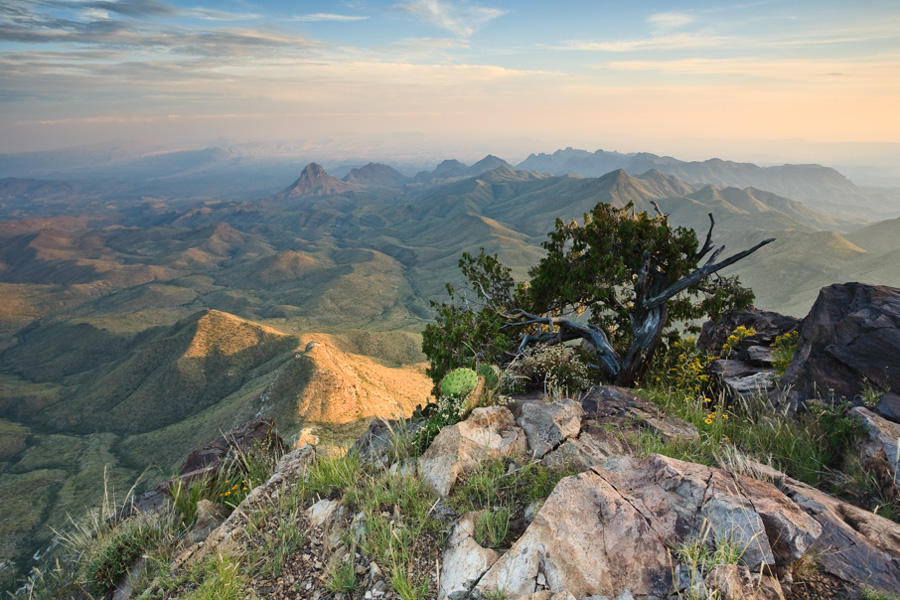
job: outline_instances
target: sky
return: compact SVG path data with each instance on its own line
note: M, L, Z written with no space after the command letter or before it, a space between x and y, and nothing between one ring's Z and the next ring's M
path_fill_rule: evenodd
M421 144L461 144L533 147L536 152L569 146L627 151L709 144L762 144L768 141L900 143L900 3L895 0L786 0L685 2L637 0L386 0L220 0L0 0L0 152L28 151L94 143L114 138L148 138L172 142L226 137L230 140L415 140Z

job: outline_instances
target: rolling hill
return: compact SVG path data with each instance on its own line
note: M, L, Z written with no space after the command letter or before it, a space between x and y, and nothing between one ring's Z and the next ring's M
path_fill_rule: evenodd
M769 183L795 175L850 193L852 184L819 169L754 170L736 163L674 163L647 155L586 155L572 150L528 159L554 168L521 171L492 155L470 166L449 160L411 180L385 165L369 164L338 180L316 163L267 185L270 192L252 197L220 198L206 175L193 181L200 194L175 198L93 196L97 189L10 182L5 189L46 194L45 217L22 219L6 211L0 230L0 511L5 534L0 547L0 561L11 558L19 565L50 536L44 525L62 525L66 511L77 512L95 496L106 464L109 481L123 490L151 463L167 474L187 452L254 415L269 414L289 436L313 425L333 439L361 426L364 417L405 414L427 399L431 384L423 375L418 333L430 317L429 300L444 300L444 283L461 281L456 264L462 251L498 253L520 278L543 256L540 245L557 218L579 219L599 201L668 213L673 224L706 231L710 212L716 219L714 241L736 252L770 236L778 241L730 269L756 290L758 307L803 316L822 286L849 279L900 286L900 218L859 226L859 214L830 213L762 186L735 183ZM87 195L92 212L53 214L52 189ZM551 172L573 166L619 165L594 177ZM198 164L232 158L197 154ZM28 203L11 196L18 207Z

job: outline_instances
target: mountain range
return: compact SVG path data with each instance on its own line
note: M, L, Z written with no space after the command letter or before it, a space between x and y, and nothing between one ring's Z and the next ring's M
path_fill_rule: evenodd
M900 285L900 204L866 208L875 196L827 167L786 165L775 169L725 161L687 162L652 155L568 150L532 156L516 167L492 155L469 166L451 159L412 174L378 162L349 168L338 178L313 161L259 187L258 196L233 185L246 158L223 152L161 153L128 159L128 173L169 172L141 193L138 177L71 179L65 171L41 180L26 172L0 181L0 526L6 532L0 546L7 581L51 535L47 525L58 527L92 500L105 475L111 484L123 490L150 464L161 469L147 481L167 476L189 451L256 414L270 415L290 437L312 426L333 442L357 433L364 417L404 415L427 400L430 382L424 377L419 332L430 317L429 301L445 299L444 283L460 283L457 262L462 251L497 253L519 278L542 257L541 243L558 218L579 219L598 202L668 212L671 222L706 232L709 212L715 216L714 241L736 252L770 236L778 240L729 270L755 289L760 308L804 315L822 285L861 278L869 283ZM256 173L282 173L283 164ZM180 182L186 183L179 195L168 195Z

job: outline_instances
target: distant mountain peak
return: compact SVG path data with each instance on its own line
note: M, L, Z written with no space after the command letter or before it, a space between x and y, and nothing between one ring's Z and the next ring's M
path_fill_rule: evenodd
M327 174L324 168L314 161L306 166L297 180L275 197L280 199L304 196L322 196L340 194L345 192L360 191L361 187L357 184L346 182Z
M352 169L350 172L343 180L345 182L367 186L380 187L401 186L409 179L394 168L384 164L371 162L362 167Z

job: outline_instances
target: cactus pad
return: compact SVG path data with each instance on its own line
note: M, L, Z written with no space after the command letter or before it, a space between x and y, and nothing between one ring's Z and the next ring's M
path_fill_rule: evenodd
M469 395L475 388L478 382L478 376L474 370L467 368L460 368L449 372L444 378L441 383L441 391L443 395L458 398L463 398Z

